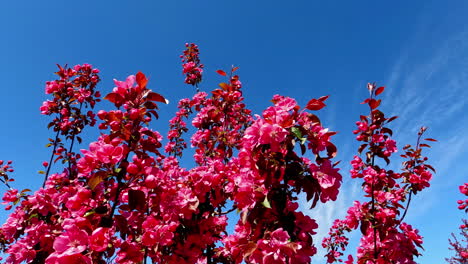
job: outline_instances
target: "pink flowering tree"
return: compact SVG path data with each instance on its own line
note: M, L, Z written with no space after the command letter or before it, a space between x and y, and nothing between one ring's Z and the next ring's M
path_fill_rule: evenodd
M298 196L304 192L313 209L319 201L323 203L336 200L342 180L334 160L337 150L330 138L335 134L323 126L315 112L323 108L328 96L310 100L302 109L294 99L278 95L273 96L273 104L258 115L253 115L243 102L242 85L235 66L227 73L221 70L216 71L225 81L209 93L199 91L203 70L196 44L187 44L182 59L186 83L196 87L196 92L191 99L180 99L177 113L168 125L170 129L165 144L161 134L149 127L158 117L158 107L168 102L163 96L151 90L147 79L143 73L129 76L123 81L114 80L115 88L103 98L114 105L114 109L93 111L100 95L96 89L99 81L98 70L87 64L69 67L59 67L58 80L46 83L46 93L52 97L41 106L41 112L53 118L49 125L56 137L50 139L51 155L49 162L44 162L44 186L32 194L30 190L18 191L11 186L12 164L0 162L0 179L8 189L2 199L12 213L0 229L0 243L7 256L6 263L170 263L309 263L316 250L312 236L318 227L315 220L299 211ZM80 132L97 123L101 135L79 154L74 150L81 141ZM187 169L179 165L186 148L188 139L194 151L195 166ZM228 218L234 214L238 220L233 233L227 233ZM190 119L194 133L189 137L187 123ZM64 166L56 166L57 172L52 173L52 166L60 162Z
M449 238L450 250L454 251L455 255L449 258L446 258L446 261L451 264L468 264L468 219L462 219L462 225L459 226L460 232L460 239L458 238L452 233L452 239ZM459 204L458 208L466 213L468 212L468 183L465 183L459 187L460 192L466 196L464 200L458 200L458 204Z
M327 263L342 262L341 258L349 240L346 234L351 231L359 228L362 234L357 251L357 264L416 263L413 258L420 255L418 248L422 248L422 237L418 234L418 230L403 221L409 208L412 196L428 187L434 170L430 165L426 164L427 158L422 155L422 149L429 146L426 142L435 140L430 138L422 139L426 128L421 128L418 134L416 146L406 145L401 156L405 159L400 172L385 169L385 165L389 165L391 157L397 150L392 130L387 125L397 117L387 117L379 109L381 100L376 97L384 91L384 87L378 87L374 84L367 84L371 96L362 103L369 105L369 114L360 116L360 120L356 123L358 127L353 133L357 135L356 139L362 143L357 152L364 157L356 155L351 162L352 168L350 172L352 178L364 180L362 185L367 201L355 201L353 206L348 209L345 219L336 219L328 235L323 241L322 246L327 249ZM349 264L354 263L353 258L350 254L345 262Z

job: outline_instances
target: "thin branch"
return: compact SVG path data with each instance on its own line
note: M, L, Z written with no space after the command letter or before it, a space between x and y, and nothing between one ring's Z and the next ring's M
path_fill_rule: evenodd
M400 220L399 219L399 223L400 225L403 221L406 215L411 201L412 195L412 191L410 191L406 207L405 206L405 210Z
M52 166L53 158L55 154L56 149L58 144L59 134L60 132L60 128L58 128L55 138L54 142L54 146L51 154L49 162L45 176L44 181L42 187L44 188L50 172L50 170Z

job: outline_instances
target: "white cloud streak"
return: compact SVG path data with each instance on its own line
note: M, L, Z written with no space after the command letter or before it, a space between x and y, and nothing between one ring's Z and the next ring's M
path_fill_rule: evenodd
M402 116L402 120L396 121L394 131L398 134L415 133L421 125L432 127L439 127L448 123L450 119L458 115L460 123L467 122L467 117L460 111L467 105L468 93L467 84L468 78L468 32L463 32L444 41L431 58L421 62L409 61L409 56L402 56L396 64L388 81L389 91L384 99L384 108L389 107L393 115Z
M327 252L321 246L323 238L327 236L328 232L331 227L334 220L343 218L346 214L348 208L352 205L354 200L359 196L360 186L356 180L352 182L345 182L341 188L336 202L319 203L314 209L309 209L310 204L305 201L303 196L301 200L301 210L307 215L316 220L318 225L317 234L313 236L314 244L319 252L312 258L312 263L326 263L324 256ZM344 175L345 179L346 175Z
M386 84L388 88L383 99L383 106L385 111L401 117L392 126L397 140L401 144L414 143L417 132L421 126L429 126L428 136L438 138L439 142L433 144L433 149L429 151L431 157L441 157L431 163L439 170L433 182L433 186L440 184L437 188L431 187L425 195L420 195L424 200L424 206L419 206L417 210L412 212L410 218L419 217L432 208L434 200L431 194L447 187L457 184L457 180L461 182L464 176L458 175L450 175L452 181L446 181L453 164L461 162L468 148L468 118L467 112L468 102L468 31L464 31L445 40L430 57L422 61L416 61L412 55L412 51L418 47L409 48L398 58ZM360 197L360 181L349 182L345 180L338 198L336 202L317 205L313 210L309 210L304 198L302 204L302 210L318 222L319 226L313 242L319 251L313 258L313 263L325 263L324 257L325 252L321 245L321 241L327 234L334 220L343 217L353 201ZM414 43L424 35L420 31L413 40ZM347 170L343 170L342 175L347 179ZM438 175L445 175L439 179Z

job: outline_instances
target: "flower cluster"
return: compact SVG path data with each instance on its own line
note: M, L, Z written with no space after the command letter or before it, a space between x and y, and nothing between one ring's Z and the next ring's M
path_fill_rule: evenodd
M60 131L62 135L70 137L80 133L84 126L89 125L93 126L96 121L92 112L82 113L82 109L83 103L85 106L89 105L92 109L96 102L100 101L100 92L95 90L96 85L100 80L98 75L99 70L88 64L77 65L72 68L64 68L59 65L59 71L56 73L60 78L56 80L47 82L45 90L46 94L52 95L52 100L46 100L40 108L42 114L47 115L57 115L49 124L49 127L53 127L54 131Z
M464 194L467 198L463 200L459 200L456 202L460 205L457 207L461 210L465 210L465 212L468 212L468 187L468 183L464 183L463 185L459 186L460 193Z
M166 146L166 152L176 157L182 155L182 150L186 147L181 135L188 130L184 120L191 114L195 114L192 124L196 130L191 138L191 142L194 149L194 159L198 166L188 171L186 175L179 178L179 185L185 187L184 192L192 207L197 208L195 212L184 212L184 215L195 215L180 220L181 225L186 227L177 231L174 239L176 242L170 251L174 260L179 262L188 263L226 261L226 256L222 256L216 245L220 240L227 224L227 212L223 212L232 194L226 187L229 179L232 175L232 165L229 161L241 147L244 132L251 122L250 110L246 110L241 90L241 84L237 75L232 76L237 68L232 68L230 82L220 84L220 88L214 90L210 98L206 92L197 92L192 99L182 99L179 103L179 110L170 122L170 130L168 134L169 142ZM180 170L177 166L171 170ZM231 211L236 207L225 210ZM178 161L171 164L177 165Z
M330 137L334 134L323 127L316 115L300 109L295 100L291 98L275 95L273 99L274 106L267 108L263 113L262 117L258 116L251 126L246 129L241 149L237 158L233 160L233 178L227 187L232 191L235 204L241 215L233 233L223 239L225 246L222 253L235 263L245 262L250 263L309 263L316 250L313 244L312 236L318 226L314 220L298 211L297 195L303 191L314 207L319 199L323 202L336 199L341 182L341 176L331 162L336 153L336 148L330 141ZM295 151L299 147L303 155L308 148L317 158L312 162ZM307 105L306 109L317 110ZM321 103L327 98L323 97Z
M40 108L41 113L45 115L54 116L53 120L49 123L48 128L52 127L56 134L54 139L50 138L48 146L53 148L50 159L46 166L46 172L40 172L45 174L44 184L48 177L53 161L62 160L63 163L68 162L69 176L74 177L72 169L75 165L76 161L79 157L73 151L73 147L76 139L80 144L82 140L79 135L86 126L94 126L96 122L95 115L92 110L96 103L100 101L100 92L96 90L96 86L100 80L98 75L99 70L93 67L90 64L76 65L72 68L64 67L58 65L59 69L56 73L60 78L46 83L45 93L52 95L52 100L46 100ZM66 140L70 142L69 148L64 145ZM85 108L89 108L88 112Z
M4 184L9 188L10 188L8 183L12 181L14 181L14 179L12 179L7 175L10 173L14 172L14 169L12 165L12 161L11 160L6 162L6 165L5 162L2 160L0 160L0 181Z
M26 197L10 216L0 230L0 237L3 245L11 244L6 250L8 263L17 263L35 261L39 263L65 263L72 262L97 263L116 254L120 263L133 263L142 260L144 256L140 251L141 245L135 246L134 235L127 242L128 234L135 226L126 224L117 225L126 213L121 211L116 216L117 204L120 210L126 208L129 214L136 209L142 210L142 204L147 190L141 183L145 180L138 169L154 166L156 161L146 153L154 153L158 158L161 136L157 133L142 125L150 121L157 102L167 102L162 96L146 88L147 78L140 73L135 76L130 76L125 82L115 81L116 87L106 98L118 107L123 105L125 110L100 111L98 116L103 122L99 127L104 130L110 127L110 134L103 133L97 142L91 143L89 150L83 150L83 155L78 162L78 166L65 169L63 173L51 175L47 180L44 187L32 195ZM3 200L10 201L16 196L9 191ZM127 159L133 152L132 163ZM119 233L121 237L117 238L114 233ZM108 248L109 243L116 246ZM76 177L69 177L72 172Z
M194 86L198 86L202 79L202 76L204 65L200 63L199 54L199 50L197 45L193 43L185 43L186 48L181 56L180 56L182 60L183 64L183 73L186 77L185 79L185 83L190 84Z
M400 173L385 169L378 165L377 159L381 157L388 165L391 155L397 151L396 142L392 138L392 130L385 126L397 117L387 118L378 108L381 102L375 97L383 92L384 88L369 84L368 86L371 96L362 103L370 105L370 116L361 116L360 121L356 123L358 128L354 131L357 140L363 142L358 151L360 155L366 149L364 161L360 156L355 156L351 162L352 168L350 172L352 178L363 178L363 189L370 201L361 203L357 201L348 211L345 219L335 221L327 237L323 241L322 246L328 250L327 256L327 263L342 261L341 257L348 243L347 233L359 227L362 233L360 244L357 251L357 263L361 264L374 263L414 263L414 256L421 255L416 248L422 246L422 238L414 228L403 221L409 207L412 196L425 188L429 187L433 169L430 165L426 164L427 158L422 156L422 148L430 146L422 142L422 136L426 129L424 127L419 131L416 146L407 145L403 148L404 152L401 156L407 160L403 162L403 167ZM349 255L347 263L353 263L353 258ZM436 141L429 138L425 141ZM403 207L404 211L400 211Z
M175 156L182 157L183 151L187 146L187 145L183 137L183 134L188 131L187 125L184 119L188 118L189 114L191 113L191 109L192 101L188 99L183 99L179 101L178 108L180 109L176 112L175 117L172 118L169 123L169 131L167 136L169 141L166 145L165 148L166 153Z
M459 226L461 238L460 240L452 233L452 237L449 241L450 247L449 249L455 251L455 255L450 258L446 258L446 261L451 264L463 264L468 262L468 219L462 219L463 224ZM464 183L463 185L459 186L460 193L464 194L466 199L457 201L459 205L458 208L463 211L468 212L468 183Z
M14 172L14 169L11 160L6 162L6 163L2 160L0 160L0 182L4 184L8 189L4 194L2 198L3 202L2 204L6 204L5 210L9 210L15 205L20 202L21 199L27 196L27 192L31 191L29 189L25 189L20 192L16 189L15 189L10 186L10 182L12 182L15 180L12 178L10 178L8 174Z

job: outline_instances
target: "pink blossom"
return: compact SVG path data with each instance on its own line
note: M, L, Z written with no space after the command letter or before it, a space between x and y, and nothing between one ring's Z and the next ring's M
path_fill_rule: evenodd
M384 141L384 136L381 134L376 134L372 135L372 142L375 143L379 143Z
M44 101L43 104L40 108L41 114L45 115L49 115L57 105L55 102L48 100L46 101Z
M108 246L109 240L110 242L110 237L108 232L108 228L98 227L100 228L95 229L92 234L90 238L90 248L95 251L100 252L102 252L106 250Z
M45 90L46 94L51 94L59 91L60 88L58 83L55 81L51 81L46 83L46 86Z
M96 156L101 162L106 163L115 164L119 162L122 158L125 153L124 152L124 148L121 146L114 147L113 145L107 144L102 144L96 151Z
M80 209L86 209L83 205L89 202L89 201L91 197L91 191L82 187L78 187L77 193L68 199L65 204L69 210L70 209L72 211L76 211Z
M366 122L358 122L360 121L356 122L356 124L358 127L360 131L365 132L368 130L368 123Z
M4 204L17 201L19 197L18 196L18 190L16 189L11 189L6 191L2 199L4 201L3 204Z
M62 254L53 253L46 259L45 264L61 264L65 263L82 264L91 264L92 262L90 256L86 256L81 254L66 255Z
M127 264L138 263L142 261L144 256L139 245L133 242L129 242L125 241L122 245L120 249L117 254L117 258L115 259L116 263L122 263Z
M82 252L87 249L88 243L88 234L84 231L79 229L75 226L74 226L67 230L61 235L55 239L53 246L54 250L62 256L71 256Z
M116 86L113 91L123 96L127 93L126 90L130 89L134 86L136 77L134 76L136 75L131 75L127 77L125 81L119 81L115 79L114 78L114 82Z
M321 201L324 202L331 200L336 200L339 190L340 185L341 187L342 176L338 173L339 169L333 167L329 160L324 160L320 166L317 166L314 164L311 165L310 169L314 178L319 182L322 192L320 196Z
M397 149L395 140L389 139L388 138L385 142L385 146L388 152L393 153L397 152Z

